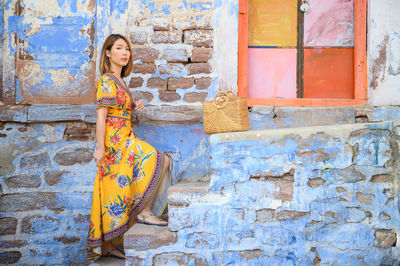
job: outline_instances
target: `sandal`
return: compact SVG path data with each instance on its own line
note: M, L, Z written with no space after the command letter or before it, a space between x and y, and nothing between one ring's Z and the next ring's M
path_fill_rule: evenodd
M111 249L106 251L107 252L103 255L101 256L106 257L111 257L119 259L124 259L124 260L126 259L124 255L122 256L117 253L113 252L114 251L118 250L114 248Z
M139 214L136 219L136 222L148 225L165 226L169 225L167 224L169 223L162 220L159 220L166 223L155 223L147 221L148 218L150 217L154 217L159 218L153 214L146 215L140 214ZM140 218L138 217L141 216Z

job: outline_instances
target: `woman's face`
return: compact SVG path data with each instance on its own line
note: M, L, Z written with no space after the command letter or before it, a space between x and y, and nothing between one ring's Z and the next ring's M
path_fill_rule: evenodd
M111 49L106 51L106 56L108 56L110 60L111 66L114 65L121 67L126 66L128 62L131 55L131 52L128 45L127 44L124 39L117 39L112 46Z

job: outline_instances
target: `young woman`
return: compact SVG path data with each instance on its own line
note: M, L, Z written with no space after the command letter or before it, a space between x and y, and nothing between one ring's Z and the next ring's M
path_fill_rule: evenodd
M171 182L171 174L172 160L168 155L159 151L147 143L138 139L132 131L131 118L133 110L144 110L144 103L140 100L135 102L129 89L122 79L130 74L133 61L129 42L123 35L113 34L106 39L102 49L100 61L100 71L102 75L97 85L97 113L96 134L97 146L93 156L98 168L94 186L89 233L87 241L88 251L88 259L94 259L102 255L110 255L125 258L123 254L113 246L112 240L126 232L135 221L147 224L166 226L167 222L159 218L166 208L166 191Z

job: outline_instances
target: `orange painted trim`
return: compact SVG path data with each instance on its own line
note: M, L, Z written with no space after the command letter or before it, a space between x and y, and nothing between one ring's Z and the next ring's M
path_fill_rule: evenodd
M361 106L366 104L367 102L366 100L354 99L327 99L305 98L284 99L272 98L247 98L248 106L265 105L272 106L303 106L312 107L335 106Z
M249 98L247 101L249 106L260 105L287 106L341 106L364 105L367 103L368 92L367 71L367 52L366 48L367 20L367 0L355 0L354 7L354 91L355 99L308 99L304 98L290 99L281 99L271 98L267 99ZM239 32L238 36L239 40L238 45L238 96L247 97L248 93L248 0L239 0Z
M355 99L361 99L366 100L368 96L367 68L367 49L366 45L367 41L366 39L367 27L367 0L355 0L354 5L354 91Z

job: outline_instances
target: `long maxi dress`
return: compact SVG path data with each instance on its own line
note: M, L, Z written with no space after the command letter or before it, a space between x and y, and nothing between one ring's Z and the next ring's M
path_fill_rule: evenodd
M113 74L103 74L97 85L97 108L108 107L105 134L105 157L98 169L95 180L93 195L89 231L87 240L88 254L88 259L95 259L101 255L101 246L104 241L112 240L127 231L134 223L137 215L151 196L155 196L152 208L153 213L158 216L162 215L166 208L166 192L171 183L171 164L165 172L164 164L166 155L145 142L136 137L132 130L131 117L133 111L134 101L132 94Z

